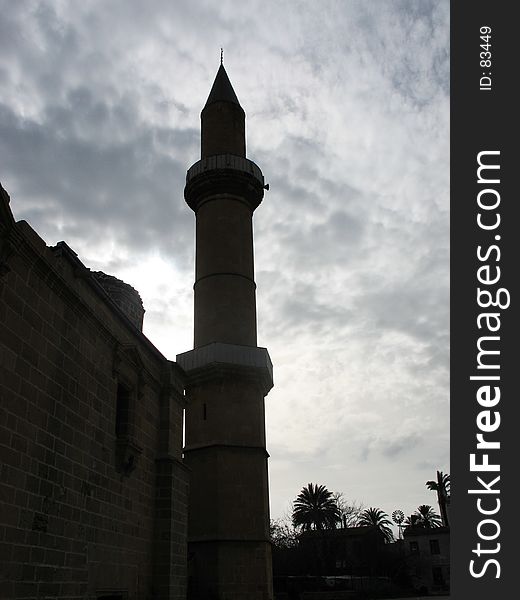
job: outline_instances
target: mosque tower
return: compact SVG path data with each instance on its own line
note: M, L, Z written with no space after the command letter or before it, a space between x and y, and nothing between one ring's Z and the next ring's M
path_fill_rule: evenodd
M268 456L266 449L264 397L272 387L272 365L267 350L257 346L252 216L264 195L264 179L260 168L245 156L245 115L221 61L220 67L201 115L201 159L187 170L185 200L196 216L196 262L194 292L194 349L176 357L187 374L187 399L184 459L191 472L188 517L188 597L194 599L257 600L272 599L272 571L269 535Z

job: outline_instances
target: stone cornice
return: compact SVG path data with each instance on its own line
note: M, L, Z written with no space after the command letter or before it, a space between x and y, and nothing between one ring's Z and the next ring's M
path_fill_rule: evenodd
M218 379L227 379L231 377L236 377L248 380L258 385L264 396L268 393L273 386L272 364L267 349L255 347L215 342L176 356L177 362L186 372L187 388Z
M254 446L248 445L213 442L206 442L208 443L191 445L183 447L183 453L197 452L215 448L233 451L237 450L241 451L247 451L253 453L261 453L267 458L271 457L264 446Z

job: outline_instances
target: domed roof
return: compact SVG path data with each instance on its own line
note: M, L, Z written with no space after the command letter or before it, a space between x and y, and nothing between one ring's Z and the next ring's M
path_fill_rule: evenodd
M144 314L145 310L140 295L132 286L117 278L100 271L95 271L91 273L113 301L137 328L142 332Z

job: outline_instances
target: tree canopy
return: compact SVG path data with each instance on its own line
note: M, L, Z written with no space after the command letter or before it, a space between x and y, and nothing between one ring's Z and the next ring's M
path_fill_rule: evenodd
M420 505L415 512L406 519L405 524L406 528L413 527L418 527L426 529L440 527L441 525L441 517L434 511L433 507L426 505Z
M293 504L292 521L294 526L299 528L303 531L314 529L318 530L334 528L340 517L340 511L335 501L332 493L325 486L310 483L302 489Z
M275 547L282 549L293 548L297 546L297 531L288 523L280 518L276 520L271 520L270 525L270 540Z
M446 474L441 471L436 472L437 477L436 481L427 481L426 485L429 490L436 491L442 523L445 526L449 526L448 510L447 508L450 502L450 496L451 484L450 475Z
M375 526L383 535L386 542L390 542L393 541L393 533L391 527L391 522L388 518L388 516L385 512L378 508L370 507L362 512L358 521L358 526Z

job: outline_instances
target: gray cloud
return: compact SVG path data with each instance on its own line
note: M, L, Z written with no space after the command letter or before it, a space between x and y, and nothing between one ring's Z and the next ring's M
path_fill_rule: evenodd
M268 346L275 365L275 387L266 399L270 455L272 512L276 517L303 485L313 480L388 511L401 504L408 511L430 499L424 485L438 467L448 471L448 256L449 2L441 1L259 2L155 2L144 10L141 0L79 3L0 1L0 179L11 195L15 217L27 219L49 244L64 238L87 264L126 279L141 291L148 309L145 326L148 335L170 358L191 344L194 217L182 200L185 171L199 156L199 114L218 66L219 47L224 46L226 68L248 116L248 155L260 165L271 187L254 216L260 344Z
M71 105L46 108L42 123L21 119L6 107L0 107L0 139L3 162L20 196L19 211L30 222L38 221L49 236L57 237L56 224L62 221L68 222L69 233L75 238L87 235L90 243L100 243L103 238L114 237L120 243L135 249L157 246L174 260L187 258L186 252L191 246L191 219L182 202L185 167L180 161L168 155L163 149L172 139L179 148L187 148L195 142L195 132L150 128L133 129L133 135L120 142L104 142L98 139L86 140L75 129L84 127L90 130L103 127L105 121L114 121L113 127L128 127L136 117L127 109L110 109L100 103L93 105L91 93L81 89L70 93ZM172 223L177 224L172 236Z

